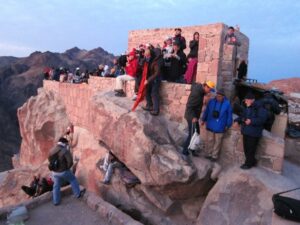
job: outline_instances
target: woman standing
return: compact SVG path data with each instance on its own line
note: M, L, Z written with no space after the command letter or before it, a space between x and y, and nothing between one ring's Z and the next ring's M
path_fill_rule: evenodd
M186 72L184 78L187 84L191 84L195 79L197 69L198 57L199 39L199 33L197 32L196 31L193 35L193 40L191 40L189 45L190 49L190 53L188 55L188 64Z

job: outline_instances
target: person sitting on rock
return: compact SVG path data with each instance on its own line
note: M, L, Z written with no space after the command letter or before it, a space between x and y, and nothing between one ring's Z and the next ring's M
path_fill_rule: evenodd
M30 186L24 186L24 184L21 188L29 197L33 197L33 198L41 195L46 192L51 191L52 191L53 186L53 182L51 178L50 177L46 178L46 177L41 178L40 174L33 176L33 180L31 181Z
M222 140L224 134L227 129L231 127L232 123L232 110L231 105L229 101L225 96L224 89L218 90L215 98L210 100L202 117L202 125L206 124L207 136L207 151L208 155L205 157L214 162L218 159L218 156L221 148Z
M184 116L187 122L188 126L188 136L183 146L183 158L186 159L189 154L189 150L188 147L189 147L193 132L192 130L193 126L195 126L198 133L200 134L199 121L199 119L201 114L204 96L210 92L215 86L214 82L210 81L207 81L203 84L197 83L193 83L191 87L191 91L186 104L186 107ZM195 152L193 151L191 152L196 155L193 156L197 156Z
M102 183L105 184L109 184L110 182L115 168L121 168L126 166L120 161L115 156L110 150L108 153L106 153L103 164L99 167L104 171L105 171L105 175L103 180Z
M138 62L137 59L135 49L133 49L129 54L127 58L127 61L125 69L126 74L118 76L116 79L116 85L115 92L115 96L121 97L125 97L126 95L123 89L123 83L127 81L134 80L136 76Z
M67 149L68 141L66 138L61 137L58 142L56 146L50 150L48 158L49 162L53 161L53 157L58 159L57 166L52 172L53 180L54 178L53 195L53 204L55 205L59 205L61 200L61 195L60 190L62 182L69 182L71 185L73 193L75 197L79 198L83 196L85 192L85 189L81 190L80 189L79 184L76 178L72 172L70 170L73 164L72 156L69 150Z
M257 164L257 159L256 161L255 156L259 141L262 135L262 131L264 127L264 123L266 122L267 118L267 112L264 108L259 102L255 102L255 97L253 93L249 92L246 96L244 101L246 106L243 109L241 116L234 120L235 122L235 128L237 125L237 123L241 125L241 132L243 136L243 145L245 157L245 163L239 168L247 170L251 168Z

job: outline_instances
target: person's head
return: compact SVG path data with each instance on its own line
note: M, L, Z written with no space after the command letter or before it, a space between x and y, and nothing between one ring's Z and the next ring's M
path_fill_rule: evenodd
M216 94L216 100L220 102L222 102L225 96L225 92L224 89L221 88L220 90L219 88Z
M59 138L58 142L62 143L67 145L68 144L68 140L66 138L62 137L60 138Z
M249 107L254 103L255 99L255 97L253 93L252 92L248 92L245 97L244 102L247 107Z
M104 69L104 65L102 64L101 63L98 67L99 70L103 70Z
M230 27L229 27L227 32L229 33L227 34L233 34L235 30L231 25Z
M175 28L175 36L180 35L181 35L182 30L180 29L182 28Z
M167 45L171 45L172 43L172 37L171 36L167 36L165 39L166 46Z
M193 35L193 40L197 40L198 42L199 38L199 33L197 32L196 31Z
M133 50L129 53L128 57L128 61L129 61L133 60L136 56L135 50Z
M173 41L173 49L176 53L180 48L180 44L179 43L175 41L174 43Z
M116 65L118 64L118 62L117 58L114 58L113 60L113 64Z
M211 92L211 90L215 88L215 83L211 81L210 82L209 80L205 82L203 86L205 94L207 94L207 93Z

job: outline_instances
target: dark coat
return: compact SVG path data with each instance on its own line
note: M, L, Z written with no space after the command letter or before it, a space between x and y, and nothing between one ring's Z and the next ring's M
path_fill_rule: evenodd
M246 78L247 74L247 64L243 61L242 61L239 66L237 70L238 72L238 77L239 79L243 79Z
M191 40L189 45L190 49L190 52L187 57L190 58L198 58L198 53L199 41L193 40Z
M72 155L71 155L70 151L66 149L67 148L62 146L58 144L53 148L51 149L49 153L48 160L51 161L51 159L58 151L58 158L59 164L58 162L59 168L54 172L62 172L68 170L72 167L73 163Z
M178 35L173 38L173 42L179 43L180 47L180 50L184 51L182 50L186 49L186 41L184 37L180 35Z
M186 105L185 115L184 116L186 120L190 121L194 118L195 118L199 119L202 110L203 100L205 93L202 85L198 83L193 83L191 87L191 91Z
M185 53L182 51L178 51L176 55L179 57L174 57L170 58L171 64L170 68L168 68L166 76L167 80L173 82L180 80L181 76L185 73L186 69L186 63L187 61Z
M255 137L261 137L262 135L262 130L264 129L264 125L267 119L268 115L266 110L259 102L255 102L249 107L244 107L241 116L234 120L240 124L241 124L241 133L248 136ZM251 124L247 125L243 122L247 119L251 119Z

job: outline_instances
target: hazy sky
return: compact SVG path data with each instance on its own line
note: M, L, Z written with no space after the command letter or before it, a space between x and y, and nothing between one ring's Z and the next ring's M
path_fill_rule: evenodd
M99 46L114 54L119 54L127 48L128 31L138 29L185 26L222 22L228 25L234 25L239 24L242 32L250 38L249 77L265 81L286 77L300 77L300 0L217 0L131 0L16 0L0 0L0 55L25 56L36 50L62 52L75 46L89 50Z

